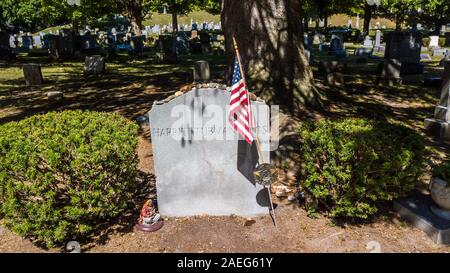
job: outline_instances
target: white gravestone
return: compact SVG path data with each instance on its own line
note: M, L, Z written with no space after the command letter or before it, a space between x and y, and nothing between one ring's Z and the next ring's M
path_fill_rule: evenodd
M371 36L366 36L363 44L364 47L372 48L373 46L373 42L371 38L369 37Z
M375 42L375 47L377 48L381 46L381 31L379 30L376 31Z
M36 48L37 47L39 48L42 47L42 43L41 38L40 36L33 36L33 42Z
M227 113L231 93L224 89L208 88L194 89L167 102L155 102L149 114L152 146L155 170L159 212L165 216L220 215L230 215L251 216L269 213L269 206L267 190L254 182L253 170L257 162L257 152L255 144L250 146L235 133L228 120ZM264 102L252 101L252 107L256 120L258 133L265 163L270 163L269 146L269 108Z

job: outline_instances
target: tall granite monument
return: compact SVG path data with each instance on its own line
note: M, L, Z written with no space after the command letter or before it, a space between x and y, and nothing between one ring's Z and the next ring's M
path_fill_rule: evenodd
M422 74L424 68L422 64L420 64L420 57L422 42L422 36L420 32L414 31L409 32L392 32L384 34L386 42L385 60L395 59L402 63L401 70L401 74L405 75L410 74Z

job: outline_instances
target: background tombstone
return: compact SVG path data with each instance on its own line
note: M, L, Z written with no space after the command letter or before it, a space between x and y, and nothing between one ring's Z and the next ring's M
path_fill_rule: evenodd
M206 32L201 32L200 35L200 39L202 51L203 54L212 52L211 51L211 39L210 35Z
M346 52L344 46L344 40L342 35L340 34L332 34L331 38L330 45L328 53L330 55L334 55L339 58L345 58L346 56Z
M82 52L86 52L88 53L96 51L101 48L100 47L97 42L97 36L92 34L86 34L84 35L78 36L79 46L79 47Z
M178 56L176 48L176 39L171 35L160 35L156 43L157 49L156 57L158 62L161 63L176 63L178 60Z
M347 69L347 65L345 63L338 61L320 61L318 67L318 71L325 79L328 85L344 85L345 83L344 73L345 73Z
M432 49L432 56L436 56L440 57L442 56L446 56L447 52L447 50L442 48L436 48L436 47Z
M75 50L75 39L74 32L70 29L61 29L59 32L59 51L60 57L65 58L70 58L74 56Z
M41 48L42 46L41 36L37 35L38 36L33 36L33 42L35 47L37 48Z
M430 55L431 54L425 53L421 53L421 60L424 61L431 61L432 59Z
M442 86L440 100L439 105L435 109L434 118L425 119L425 129L432 134L439 137L443 139L450 140L450 77L450 61L444 61L444 73L442 77Z
M435 48L439 48L439 36L435 35L429 37L430 39L429 48L431 49Z
M209 64L207 61L198 61L194 63L194 74L193 72L194 78L194 82L206 82L210 80L211 76Z
M144 36L132 36L131 39L130 44L132 52L133 53L138 55L142 55L143 54L144 44Z
M16 46L16 37L14 35L10 35L9 38L9 47L11 48L15 48ZM3 44L3 47L5 47L5 44ZM1 41L0 41L1 44L3 42Z
M56 59L59 59L60 57L59 37L59 36L49 34L51 35L46 35L44 39L44 43L47 42L48 51L51 56Z
M164 216L223 215L251 216L268 213L269 202L260 196L267 196L267 190L254 182L253 171L257 162L256 146L250 146L243 140L236 141L236 135L228 121L226 106L230 100L230 92L214 88L194 89L169 101L154 103L149 115L155 169L159 211ZM269 142L269 108L264 102L253 101L252 106L256 114L257 129L266 163L270 163Z
M5 49L9 49L10 47L10 35L6 32L0 31L0 48Z
M27 64L23 65L23 70L25 81L27 86L36 85L41 85L43 82L42 74L41 72L41 68L39 64Z
M367 35L365 38L364 43L363 41L363 46L368 48L372 48L374 45L373 46L373 41L370 36Z
M321 44L322 40L321 42L321 38L319 34L317 32L315 35L314 33L313 39L313 43L314 45L318 45Z
M375 40L375 47L380 47L381 45L381 31L379 30L376 31Z
M33 40L32 36L27 35L23 35L25 36L22 36L22 48L26 50L32 49L33 47Z
M368 57L372 55L373 51L373 49L368 47L362 47L360 48L356 48L354 52L355 57L356 56L359 56Z
M401 68L401 73L406 75L409 74L422 74L424 68L422 64L420 64L420 56L422 44L422 35L418 32L391 32L391 33L385 33L386 43L385 59L396 59L402 63Z
M87 75L92 74L96 75L103 74L105 71L106 66L104 57L100 56L86 56L85 61L84 70L84 74Z

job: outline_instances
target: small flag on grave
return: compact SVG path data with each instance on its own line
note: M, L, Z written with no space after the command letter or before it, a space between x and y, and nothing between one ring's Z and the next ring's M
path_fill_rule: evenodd
M246 141L250 146L243 144L246 146L244 149L246 155L251 155L244 157L248 160L239 160L239 154L238 157L238 169L243 166L250 164L252 164L253 174L260 183L267 189L270 205L270 212L276 228L277 227L274 209L272 201L270 188L271 186L271 181L275 176L271 165L267 163L264 163L264 160L257 133L253 138L252 130L256 128L256 123L252 114L250 98L246 85L245 76L236 40L233 36L233 42L235 49L236 56L234 65L234 69L232 83L230 103L229 118L231 125ZM251 150L254 146L254 142L256 143L257 151L257 158L254 158ZM256 170L253 168L255 163L257 164Z

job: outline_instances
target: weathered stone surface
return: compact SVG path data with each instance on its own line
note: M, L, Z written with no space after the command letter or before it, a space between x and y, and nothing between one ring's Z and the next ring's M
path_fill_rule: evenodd
M86 56L85 61L84 70L84 74L87 75L92 74L96 75L103 74L105 71L106 66L104 57L98 56Z
M43 81L41 70L41 66L38 64L27 64L23 65L23 71L26 84L27 85L40 85L44 82Z
M194 68L193 72L194 76L194 82L205 82L210 80L211 78L211 76L209 64L207 61L198 61L194 63Z
M374 45L373 46L373 41L370 36L367 35L365 38L364 43L363 41L363 46L368 48L372 48Z
M256 147L248 145L243 139L237 140L237 136L228 121L226 106L230 104L230 92L222 89L209 88L199 89L194 89L167 102L155 102L149 114L158 198L158 204L160 213L165 216L218 215L234 215L249 216L267 213L269 207L267 190L254 182L253 172L257 163ZM270 162L269 143L269 128L268 107L264 102L253 101L252 106L257 122L257 128L265 163Z
M386 40L386 44L385 59L396 59L402 63L401 70L401 75L422 74L423 72L423 66L420 62L420 57L422 45L422 37L420 33L412 31L414 32L393 32L385 34Z
M58 101L62 99L63 99L63 93L59 91L52 91L47 93L47 98L52 101Z
M439 48L439 36L435 35L433 35L429 37L430 39L429 48Z
M400 217L411 223L411 224L427 233L433 241L439 244L450 244L450 221L441 218L433 213L430 208L434 205L434 203L429 195L424 195L419 193L415 193L409 197L404 198L394 201L394 209Z
M441 56L445 57L447 52L447 50L446 49L436 48L434 50L433 48L432 55L433 56Z
M381 38L382 34L380 30L377 30L376 33L375 39L375 43L374 47L377 48L381 46Z
M385 59L396 59L404 63L420 63L421 44L422 38L420 32L393 32L385 34L386 42L386 46Z

